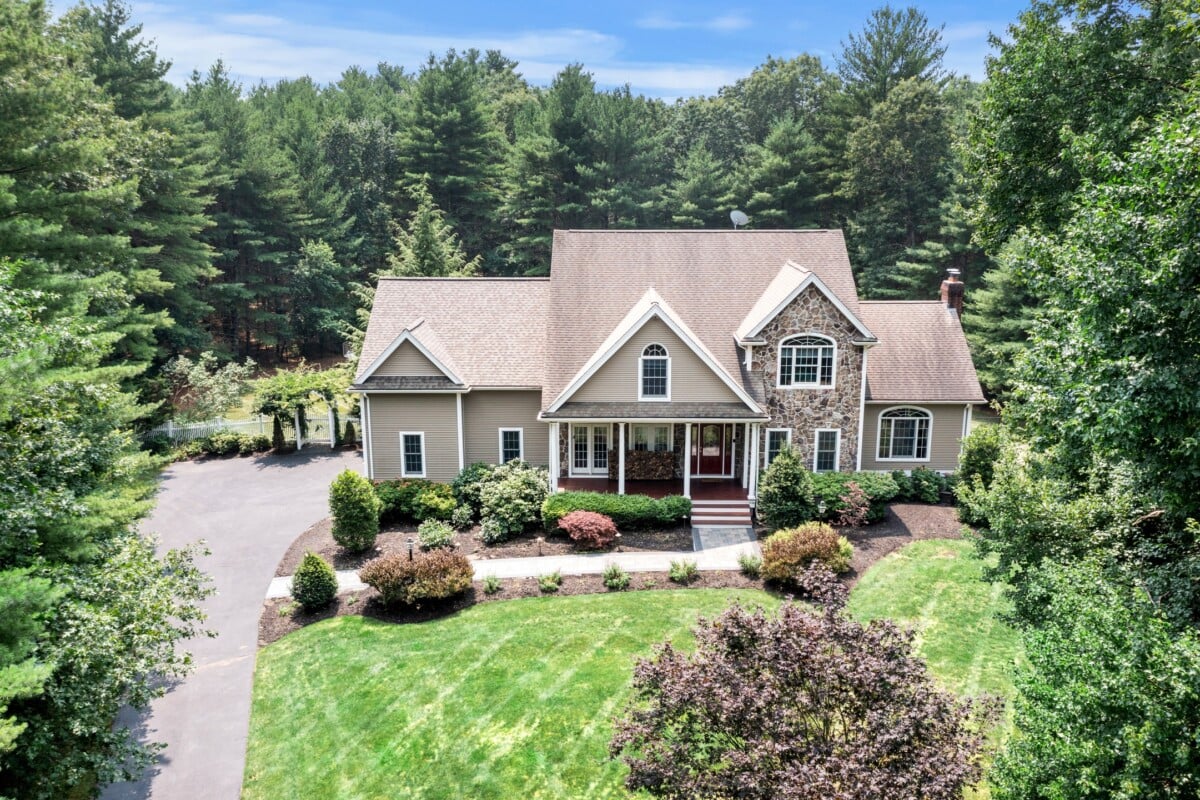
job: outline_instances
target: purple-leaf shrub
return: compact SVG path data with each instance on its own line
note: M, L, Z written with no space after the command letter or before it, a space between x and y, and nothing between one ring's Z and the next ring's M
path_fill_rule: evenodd
M618 720L610 751L629 765L628 788L662 798L735 797L750 800L879 800L961 800L963 788L980 780L985 727L996 712L993 701L964 702L935 685L922 661L912 654L912 636L886 620L860 625L834 606L819 611L788 602L775 615L734 605L719 617L698 622L695 653L684 653L666 642L634 668L633 698L624 718Z
M611 518L603 514L582 510L569 512L558 520L558 527L566 532L572 540L587 549L603 549L611 545L618 533L616 526Z

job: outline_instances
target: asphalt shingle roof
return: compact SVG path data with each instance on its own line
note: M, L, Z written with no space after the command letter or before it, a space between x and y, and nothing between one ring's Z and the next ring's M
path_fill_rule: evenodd
M867 374L868 400L983 402L985 401L958 318L940 301L889 302L861 301L862 318L880 340L869 352Z
M547 360L542 400L544 409L549 406L648 288L654 288L704 344L735 382L742 379L734 333L788 260L818 276L856 316L859 302L842 234L836 230L567 230L554 232L548 322L552 357Z
M364 373L407 327L412 329L412 335L469 386L537 387L543 385L549 280L544 278L383 278L379 282L354 382L360 384Z

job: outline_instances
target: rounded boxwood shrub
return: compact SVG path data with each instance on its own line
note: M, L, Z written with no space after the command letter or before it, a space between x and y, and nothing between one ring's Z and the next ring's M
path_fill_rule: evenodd
M770 527L776 529L792 527L814 519L817 513L815 491L812 477L797 453L790 446L779 453L764 472L760 481L756 509L758 516Z
M381 503L369 481L357 472L347 469L335 479L330 488L329 504L333 520L332 536L339 545L351 552L360 552L373 546L379 531Z
M424 600L441 600L463 593L471 587L474 573L470 560L463 554L447 549L437 549L426 553L422 553L410 560L406 554L390 554L370 561L359 572L360 579L379 592L383 603L390 605L398 603L412 605Z
M418 536L423 549L430 549L453 546L454 530L452 526L440 520L425 520L418 528Z
M839 537L832 527L825 523L809 522L795 527L781 530L768 537L762 547L762 577L766 580L785 584L794 585L813 561L820 561L836 573L848 572L853 552L852 545L843 537Z
M412 517L419 521L430 520L440 520L445 521L451 518L457 505L450 486L436 483L429 486L418 493L412 502Z
M602 549L610 546L618 534L617 528L612 519L602 514L580 510L571 512L559 519L558 526L577 544L588 549Z
M313 611L325 607L335 599L338 589L336 574L332 566L317 554L306 552L301 563L292 578L291 595L307 611Z

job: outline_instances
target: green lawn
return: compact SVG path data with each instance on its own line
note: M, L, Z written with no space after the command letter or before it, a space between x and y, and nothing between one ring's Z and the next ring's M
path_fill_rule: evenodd
M861 620L886 618L916 629L918 652L926 659L934 676L959 695L978 695L982 690L1008 697L1012 694L1012 677L1021 649L1017 633L998 618L1008 608L1000 585L981 582L983 563L974 556L974 547L969 541L937 539L915 542L881 560L866 572L851 595L849 606L852 615Z
M244 798L542 798L623 796L623 767L606 756L612 720L625 699L633 658L667 637L683 643L698 614L715 615L735 597L750 605L778 605L770 595L753 591L685 590L529 599L479 605L447 619L418 625L390 625L356 617L335 618L294 633L258 653Z
M416 625L392 625L346 616L304 628L261 651L258 657L244 793L245 798L317 797L356 798L506 798L623 797L623 766L606 755L612 720L626 698L633 658L667 637L685 644L697 615L714 615L736 598L749 605L777 606L771 595L753 591L681 590L528 599L479 605L444 620ZM919 628L919 649L947 687L972 695L983 689L1008 695L1018 647L1015 635L995 618L1003 606L999 590L979 581L981 566L966 541L920 541L886 558L865 574L852 595L851 610L862 619L884 615Z

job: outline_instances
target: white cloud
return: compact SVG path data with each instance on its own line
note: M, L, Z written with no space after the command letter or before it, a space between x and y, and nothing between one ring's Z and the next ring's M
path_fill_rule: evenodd
M685 20L660 14L650 14L639 19L635 22L636 26L644 29L661 30L699 29L719 32L730 32L744 29L750 27L752 23L750 19L741 13L732 13L708 19L696 20Z
M724 67L702 64L626 62L619 58L623 43L613 35L586 29L537 29L502 33L402 34L304 24L259 14L206 14L193 7L173 7L158 3L137 3L134 17L144 25L144 35L155 40L160 57L174 62L168 78L182 85L194 70L205 71L220 57L234 77L248 84L307 75L322 83L336 81L345 69L356 64L369 70L382 61L415 71L431 53L439 55L450 49L497 49L519 62L518 70L533 83L548 83L567 63L582 62L602 86L631 85L636 92L669 97L711 93L749 72L750 67ZM741 23L731 18L718 24L735 26Z

